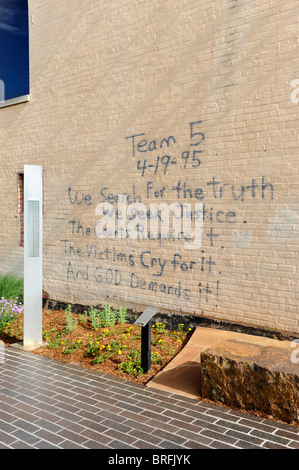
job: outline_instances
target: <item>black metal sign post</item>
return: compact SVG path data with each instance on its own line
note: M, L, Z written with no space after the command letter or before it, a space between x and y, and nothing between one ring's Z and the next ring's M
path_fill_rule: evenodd
M144 372L146 373L150 370L151 366L151 321L150 319L146 325L142 327L141 332L141 366Z
M146 374L150 369L151 365L151 322L152 318L158 311L159 309L148 307L135 322L134 324L142 327L141 330L141 367Z

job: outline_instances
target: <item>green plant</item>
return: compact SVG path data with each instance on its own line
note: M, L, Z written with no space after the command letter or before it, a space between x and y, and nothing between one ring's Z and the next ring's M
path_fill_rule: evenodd
M62 349L62 353L65 354L70 354L76 350L81 347L81 340L77 340L76 342L72 342L72 341L67 340L65 341L61 341L61 345L63 345Z
M101 326L104 327L114 326L116 323L116 312L112 310L112 309L109 303L106 303L104 306L103 310L100 312L101 322Z
M89 315L92 327L96 330L102 327L110 327L115 325L117 321L118 317L118 316L117 312L112 310L111 306L107 303L106 303L101 311L96 310L96 308L90 306Z
M77 318L73 318L71 309L71 305L67 305L69 306L65 309L66 327L66 331L69 332L75 329L78 321Z
M50 339L51 334L57 331L57 328L53 328L50 330L44 330L42 334L42 338L47 341Z
M185 325L182 323L181 322L178 326L177 331L173 332L172 334L176 336L176 340L177 342L181 342L187 331L191 331L191 328L188 328L188 330L186 330Z
M118 365L118 367L122 372L133 375L133 376L137 377L142 374L144 373L144 372L139 362L133 362L129 360L125 361L127 362L122 362L122 363Z
M162 343L160 346L160 348L161 350L166 352L168 354L173 355L175 351L174 348L170 348L166 346Z
M141 358L139 350L133 349L132 349L128 351L127 358L131 361L140 361L140 357Z
M106 303L101 311L99 311L94 307L90 307L89 314L88 313L91 323L92 327L96 330L104 326L104 328L113 326L117 323L121 324L125 324L127 321L127 309L123 307L119 307L118 311L114 311L111 307L109 303ZM85 310L84 315L79 318L85 321L85 317L87 313Z
M121 351L122 347L121 341L117 340L113 340L112 339L106 348L108 356L110 356L116 353L117 352Z
M23 305L19 303L18 302L18 301L13 299L9 299L9 300L3 297L0 300L0 330L4 329L8 326L17 318L19 314L23 313Z
M153 328L155 328L157 332L157 334L161 334L160 335L164 333L165 332L165 328L166 328L164 324L160 322L159 322L155 324L154 323Z
M158 334L157 339L152 339L151 344L155 346L160 346L160 347L162 346L164 342L163 339L160 338L161 335L159 335Z
M86 351L86 355L93 357L92 363L100 363L116 354L120 354L122 351L122 343L118 340L112 340L108 345L104 345L100 343L103 335L101 335L95 339L91 339L88 343Z
M64 343L62 339L66 332L64 329L61 333L55 336L48 342L47 347L49 349L55 349L61 347Z
M121 306L120 305L118 312L118 318L117 316L118 322L119 324L123 324L127 323L127 309Z
M102 323L99 312L94 307L90 307L89 312L89 316L92 327L95 330L99 329L102 325Z
M104 362L105 358L103 354L98 354L92 361L93 364L99 364L103 362Z
M3 275L5 276L0 276L0 298L5 297L3 298L10 299L16 299L21 303L23 303L23 295L24 283L23 278L18 277L11 275Z
M162 358L160 357L158 352L157 351L151 354L151 362L154 364L162 364Z
M86 312L85 310L83 314L79 314L79 321L83 324L87 324L88 320L88 316L87 311Z
M98 338L91 340L88 343L85 354L88 356L96 356L101 350L100 341L99 343Z
M127 374L130 374L136 377L137 377L145 372L144 371L141 366L141 360L140 351L134 349L127 352L126 358L127 360L119 364L118 367L121 371Z

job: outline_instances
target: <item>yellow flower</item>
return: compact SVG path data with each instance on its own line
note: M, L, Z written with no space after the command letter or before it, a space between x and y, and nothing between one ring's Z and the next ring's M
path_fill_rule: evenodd
M120 350L118 350L118 354L121 354L123 352Z

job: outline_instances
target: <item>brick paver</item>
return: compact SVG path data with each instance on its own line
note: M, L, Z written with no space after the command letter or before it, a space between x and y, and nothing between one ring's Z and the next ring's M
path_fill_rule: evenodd
M295 449L299 447L299 429L295 427L226 408L184 397L176 394L147 387L70 364L65 364L8 346L5 350L5 360L0 366L0 449L7 449L154 449L285 449Z

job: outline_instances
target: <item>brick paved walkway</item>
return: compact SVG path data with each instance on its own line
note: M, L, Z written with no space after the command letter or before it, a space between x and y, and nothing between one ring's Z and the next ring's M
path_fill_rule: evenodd
M0 449L21 449L25 448L46 449L166 449L294 449L299 448L299 429L273 421L267 420L171 393L154 389L103 374L35 355L31 353L10 347L5 349L5 361L0 366Z

